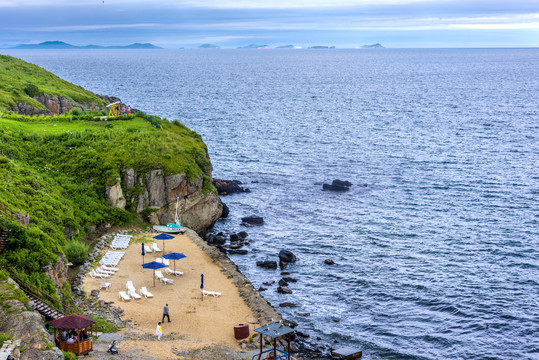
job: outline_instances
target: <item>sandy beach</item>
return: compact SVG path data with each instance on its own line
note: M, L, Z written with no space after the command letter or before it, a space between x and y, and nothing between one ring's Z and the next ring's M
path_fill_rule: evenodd
M165 285L157 280L154 287L153 269L142 269L141 242L151 245L153 234L135 235L117 267L119 271L107 279L92 278L88 275L85 279L84 290L89 291L99 288L102 282L111 282L111 289L100 291L100 299L113 302L125 311L123 318L132 320L133 329L129 329L143 334L149 341L135 341L124 344L132 348L141 348L145 354L161 359L178 358L174 353L180 350L189 350L217 345L224 345L236 350L242 350L234 336L234 325L245 323L249 323L251 334L257 320L251 309L245 302L240 293L236 279L220 266L194 240L197 234L183 235L176 235L174 239L165 241L165 249L167 253L174 252L184 253L187 257L176 261L176 270L184 272L182 276L167 275L162 271L165 277L175 280L172 285ZM132 281L137 291L144 285L155 297L122 302L118 296L118 291L125 291L127 281ZM156 325L162 319L163 306L169 303L171 323L164 321L162 341L158 342L155 333ZM204 276L204 286L205 290L221 292L221 297L201 297L200 282L202 272ZM150 262L163 255L163 252L147 254L144 259L146 263ZM158 247L163 251L163 241L155 240ZM171 259L169 268L174 269L174 263Z

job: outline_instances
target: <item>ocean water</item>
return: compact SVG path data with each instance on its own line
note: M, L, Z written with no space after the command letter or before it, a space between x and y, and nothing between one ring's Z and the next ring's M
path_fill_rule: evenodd
M293 295L278 295L275 284L262 294L275 306L284 301L298 303L300 308L277 308L288 318L298 321L300 330L311 335L307 341L362 347L366 359L539 359L539 170L539 49L517 49L387 50L380 51L342 50L287 50L23 51L1 50L44 67L61 77L97 93L117 96L138 109L182 122L202 135L208 147L216 178L241 180L252 192L222 197L232 212L229 218L216 224L216 231L248 231L250 254L230 256L258 288L264 281L280 279L279 272L255 267L256 260L276 259L280 249L291 249L299 260L287 269L299 282L290 284ZM354 183L349 193L322 192L322 183L338 178ZM241 217L254 214L264 217L264 226L249 228L240 227ZM323 263L328 257L337 263L331 267Z

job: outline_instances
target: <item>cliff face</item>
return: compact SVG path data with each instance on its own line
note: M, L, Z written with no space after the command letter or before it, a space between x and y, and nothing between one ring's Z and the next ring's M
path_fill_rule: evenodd
M22 360L33 360L37 359L50 360L59 360L64 358L60 350L54 346L54 342L53 338L44 327L43 317L37 312L30 310L31 306L24 294L19 290L17 285L10 279L6 280L0 280L0 322L0 332L8 333L15 339L20 339L22 352L18 349L11 355Z
M25 115L56 115L64 113L76 108L83 110L89 110L96 111L102 108L93 103L83 103L75 102L62 96L56 95L51 96L47 94L42 94L33 98L33 99L42 104L47 109L40 109L25 102L15 102L16 107L8 108L8 110L17 112L17 113Z
M197 232L203 232L219 218L222 212L222 205L218 196L213 192L203 193L203 177L192 180L188 180L185 174L165 175L163 169L157 169L144 174L139 174L133 169L127 168L122 173L122 177L117 179L116 184L106 187L106 198L110 205L123 209L128 205L139 213L151 208L148 220L153 224L164 224L174 221L177 205L178 207L178 216L182 225L192 229Z

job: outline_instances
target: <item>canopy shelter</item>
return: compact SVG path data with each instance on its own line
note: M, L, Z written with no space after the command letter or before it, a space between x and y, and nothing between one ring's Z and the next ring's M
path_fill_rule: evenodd
M186 257L186 255L182 253L178 253L174 252L172 253L168 253L170 254L163 255L163 258L171 260L174 260L174 271L176 271L175 266L175 261Z
M174 239L174 236L168 235L170 234L163 233L153 237L155 239L159 240L163 240L163 254L165 254L165 245L164 241Z
M108 116L111 117L117 116L117 111L118 113L117 107L120 103L120 101L116 101L116 102L108 104L105 106L109 108L109 111Z
M281 320L281 322L272 322L260 327L253 330L260 334L260 353L253 356L252 359L253 360L269 359L268 360L286 359L291 360L290 349L290 333L294 331L293 329L287 326L283 325ZM287 351L282 350L277 348L277 338L287 335L287 342L288 346ZM263 336L267 336L273 339L273 348L263 351ZM264 358L261 356L265 356Z
M54 329L54 336L57 347L64 351L73 353L78 356L87 354L93 350L93 325L97 323L92 318L85 316L72 314L52 321L50 322ZM60 330L57 335L56 330Z
M143 268L149 269L153 269L154 271L154 277L153 275L154 281L154 288L155 286L155 270L158 269L166 267L166 265L162 263L154 261L142 265Z

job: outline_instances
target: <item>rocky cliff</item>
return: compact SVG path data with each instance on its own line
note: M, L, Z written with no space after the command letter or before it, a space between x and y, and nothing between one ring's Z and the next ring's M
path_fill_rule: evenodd
M38 313L31 310L31 305L26 297L18 288L14 281L9 280L0 280L0 333L4 333L21 342L20 349L16 349L12 354L13 358L18 358L22 360L59 360L64 358L62 352L54 346L54 342L53 338L44 327L44 322L42 316Z
M26 102L15 102L15 106L7 109L10 111L14 111L20 114L27 115L56 115L64 113L76 108L80 110L90 110L95 111L103 109L103 106L99 106L94 103L84 103L76 102L60 95L55 95L41 94L32 98L44 106L45 109L36 107Z
M221 201L214 191L203 192L204 181L202 176L192 180L188 180L185 174L166 175L162 169L156 169L146 173L138 174L133 168L124 170L114 185L107 185L106 190L106 198L110 205L123 209L128 206L140 213L147 215L147 220L152 224L164 224L174 221L177 205L179 221L185 226L199 233L203 232L214 223L221 215L223 207Z

